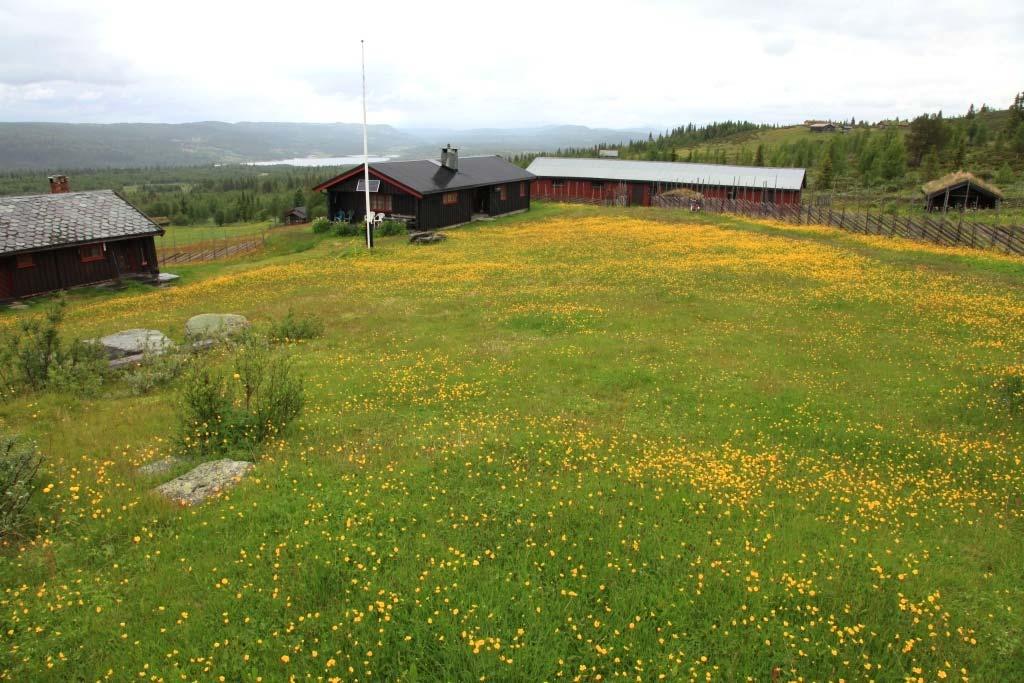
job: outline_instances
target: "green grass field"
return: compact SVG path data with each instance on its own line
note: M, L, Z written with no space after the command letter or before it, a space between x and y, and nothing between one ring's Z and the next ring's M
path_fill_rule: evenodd
M0 552L0 679L9 680L723 680L1015 680L1024 673L1024 419L994 384L1018 371L1024 343L1024 261L841 233L641 209L608 210L541 205L528 214L453 231L446 243L423 248L387 237L368 255L358 240L287 233L273 237L261 257L183 268L179 287L71 295L68 327L82 337L133 327L157 327L181 341L185 319L199 312L238 312L262 325L292 309L324 318L326 335L291 348L307 381L308 409L281 439L259 451L256 471L234 490L200 507L183 509L156 499L134 467L173 451L175 390L136 399L115 383L100 400L74 400L49 393L11 399L0 406L0 430L30 435L48 457L33 506L34 535ZM0 314L0 331L33 310Z

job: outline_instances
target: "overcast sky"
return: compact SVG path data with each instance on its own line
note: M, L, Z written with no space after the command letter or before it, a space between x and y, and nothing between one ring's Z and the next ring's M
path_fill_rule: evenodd
M783 123L826 117L876 120L896 114L905 117L925 111L963 112L970 103L1006 106L1024 85L1024 2L860 1L832 3L599 1L571 2L520 0L516 2L366 0L235 2L220 0L147 2L136 0L0 0L0 120L97 122L274 121L360 121L359 38L366 38L370 122L406 127L502 127L566 123L616 127L663 126L734 118Z

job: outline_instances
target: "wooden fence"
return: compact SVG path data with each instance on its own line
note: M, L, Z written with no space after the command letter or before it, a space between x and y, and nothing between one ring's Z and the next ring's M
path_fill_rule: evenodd
M263 247L265 242L265 236L261 234L247 235L206 240L179 246L174 244L161 243L158 239L157 246L158 263L161 265L211 261L229 258L253 252Z
M727 213L800 225L815 225L832 227L860 234L899 237L946 246L959 246L983 249L992 249L1024 256L1024 226L995 225L965 219L965 213L915 216L903 216L867 210L854 211L829 207L818 207L805 204L786 205L738 200L704 198L700 205L700 211L715 213ZM692 209L690 201L686 198L655 196L653 205L668 208Z

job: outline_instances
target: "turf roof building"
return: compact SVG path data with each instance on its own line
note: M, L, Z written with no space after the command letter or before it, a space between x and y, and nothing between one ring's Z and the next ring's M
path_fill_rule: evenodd
M538 157L526 169L537 177L533 182L532 197L542 199L650 206L654 196L673 189L686 188L697 191L709 198L732 199L783 204L800 204L802 190L806 184L805 169L731 166L727 165L586 158Z
M530 185L533 175L497 156L479 156L459 158L457 149L449 147L443 148L440 160L395 161L369 164L371 211L408 221L420 230L431 230L466 223L480 216L496 216L527 210L530 206ZM362 166L358 166L317 186L313 190L327 193L328 215L332 220L345 219L362 223L365 213L365 201Z
M947 175L922 185L922 191L925 195L926 209L930 211L967 208L974 209L995 209L1003 198L1003 193L999 188L986 182L967 172L959 171Z
M51 181L51 195L0 197L0 300L9 300L41 293L130 277L152 279L159 275L154 238L164 233L163 229L111 190L69 192L65 176L55 176Z

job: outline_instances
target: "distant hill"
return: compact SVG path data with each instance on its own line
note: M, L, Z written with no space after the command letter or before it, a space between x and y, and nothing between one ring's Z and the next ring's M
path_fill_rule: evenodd
M360 124L338 123L332 124L244 122L240 123L198 122L181 124L122 123L114 124L0 123L0 170L68 170L86 168L116 168L158 166L177 166L271 160L311 156L327 157L360 154L362 150L362 129ZM623 131L572 126L552 126L536 128L459 130L431 129L404 131L385 125L375 125L368 128L372 153L410 158L434 154L437 147L449 142L468 153L504 153L587 146L606 140L625 142L632 137L646 136L648 131Z

